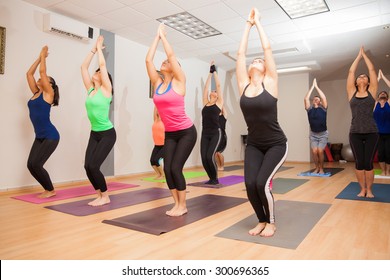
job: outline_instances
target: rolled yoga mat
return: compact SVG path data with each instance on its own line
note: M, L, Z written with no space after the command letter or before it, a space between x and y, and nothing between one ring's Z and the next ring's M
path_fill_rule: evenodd
M215 185L211 184L206 184L207 181L204 181L186 184L189 186L192 186L210 188L220 188L233 185L244 182L244 176L234 175L230 175L232 176L227 176L218 178L219 182L220 183Z
M57 205L47 206L45 208L76 216L85 216L120 208L130 206L163 198L171 196L171 192L167 189L157 188L150 188L148 189L140 190L110 195L111 203L100 206L91 206L87 204L94 199L89 199L71 202Z
M315 203L292 201L287 201L279 200L275 202L276 231L273 237L250 236L247 232L258 224L258 220L255 214L251 215L219 233L215 236L231 239L260 244L291 249L296 249L323 216L330 207L330 204Z
M95 194L94 186L90 185L89 186L85 186L56 190L56 195L52 197L48 198L40 198L37 196L41 193L28 194L16 196L12 197L12 198L20 200L27 202L38 204L56 201ZM113 191L136 187L140 185L122 183L114 182L108 182L107 187L108 191Z
M242 204L248 201L247 199L233 197L214 195L209 194L207 195L203 195L193 198L187 200L187 205L188 213L177 217L172 217L164 214L174 206L172 205L168 205L129 215L110 220L104 220L103 223L138 231L155 235L166 233L194 222Z

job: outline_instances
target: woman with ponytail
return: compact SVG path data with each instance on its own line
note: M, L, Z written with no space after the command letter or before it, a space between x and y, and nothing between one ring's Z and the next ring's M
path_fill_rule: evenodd
M27 166L32 176L44 187L44 192L38 196L42 198L48 198L56 195L52 182L48 173L43 166L55 150L59 142L60 136L57 130L50 120L50 112L52 106L58 106L59 100L59 90L55 80L46 74L46 59L48 55L48 47L44 46L41 51L39 56L30 67L26 75L28 84L33 96L28 102L28 106L30 113L30 117L36 135L28 158ZM39 70L40 78L36 81L34 75L39 65Z

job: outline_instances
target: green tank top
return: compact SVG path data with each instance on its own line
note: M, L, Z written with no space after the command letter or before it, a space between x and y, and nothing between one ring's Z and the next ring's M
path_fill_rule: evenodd
M94 89L93 87L88 90L88 96L85 103L86 108L88 117L90 121L92 131L97 131L95 132L104 131L113 128L113 125L109 119L109 113L110 105L112 97L109 98L104 95L100 88L98 90L93 96L89 96Z

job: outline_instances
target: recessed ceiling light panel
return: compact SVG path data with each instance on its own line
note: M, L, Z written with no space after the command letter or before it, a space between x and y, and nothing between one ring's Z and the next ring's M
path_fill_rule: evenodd
M194 39L199 39L208 37L223 34L217 30L194 16L186 12L180 13L157 19L159 22L163 22L166 25Z
M329 11L329 8L325 0L274 0L292 20L298 18L312 15Z

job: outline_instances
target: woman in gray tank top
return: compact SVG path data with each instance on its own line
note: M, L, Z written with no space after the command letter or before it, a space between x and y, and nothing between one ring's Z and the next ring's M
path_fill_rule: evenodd
M355 171L357 179L361 189L357 196L364 197L373 198L372 186L374 179L373 161L377 146L379 137L377 127L373 115L373 113L378 85L377 76L374 66L366 54L363 47L361 47L358 55L352 64L349 71L347 81L347 94L352 114L352 118L349 136L349 140L355 160ZM369 75L361 74L356 77L355 72L362 57L369 71Z

